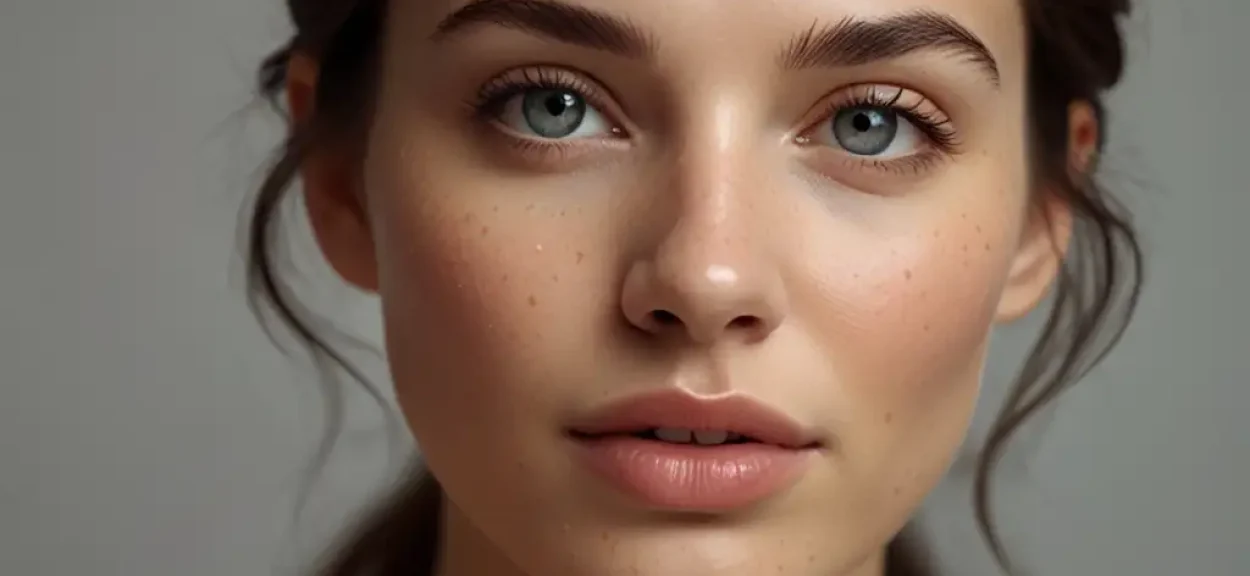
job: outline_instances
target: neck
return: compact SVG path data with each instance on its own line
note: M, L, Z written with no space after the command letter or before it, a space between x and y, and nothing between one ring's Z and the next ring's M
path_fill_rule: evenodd
M485 574L493 576L540 576L525 573L514 565L495 545L472 524L454 504L444 500L440 528L441 538L437 564L434 572L434 576L479 576ZM828 574L802 573L806 576L886 576L886 550L882 549L857 565Z

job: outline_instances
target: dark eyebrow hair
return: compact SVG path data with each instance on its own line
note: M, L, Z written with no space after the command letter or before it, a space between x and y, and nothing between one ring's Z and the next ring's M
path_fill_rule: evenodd
M918 51L938 49L959 55L981 66L995 86L999 85L1000 75L997 63L991 52L978 37L949 16L929 11L917 11L872 21L846 18L830 26L820 27L815 24L807 31L795 37L780 56L780 65L787 69L854 66L895 58Z
M647 58L654 55L654 46L650 37L626 19L586 8L567 4L554 0L474 0L451 14L441 21L433 35L433 39L440 40L475 25L487 24L520 30L591 49L602 50L630 58Z
M998 85L1000 76L996 60L982 41L974 34L947 15L925 10L920 10L877 20L862 20L848 17L832 25L822 27L817 24L794 38L780 56L779 63L785 69L856 66L889 59L924 50L943 50L960 55L982 67L994 85ZM478 25L491 25L520 30L566 43L637 59L654 57L656 50L652 37L625 18L555 0L474 0L443 18L431 38L437 41Z

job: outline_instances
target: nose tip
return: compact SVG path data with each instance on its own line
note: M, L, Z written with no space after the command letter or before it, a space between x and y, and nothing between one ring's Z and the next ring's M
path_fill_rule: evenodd
M633 326L653 336L687 340L703 345L709 345L728 340L745 343L762 341L775 331L784 318L784 304L778 292L758 280L738 273L733 268L722 266L708 267L703 274L666 274L651 263L638 263L627 276L622 302L623 313Z

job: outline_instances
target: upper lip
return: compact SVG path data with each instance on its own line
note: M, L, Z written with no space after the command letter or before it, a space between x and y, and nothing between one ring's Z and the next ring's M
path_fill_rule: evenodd
M785 414L749 397L735 395L713 398L701 398L679 390L664 390L657 392L630 397L593 412L569 428L572 434L586 436L634 433L656 428L676 428L696 430L719 430L738 434L760 442L794 449L821 447L823 443L818 435Z

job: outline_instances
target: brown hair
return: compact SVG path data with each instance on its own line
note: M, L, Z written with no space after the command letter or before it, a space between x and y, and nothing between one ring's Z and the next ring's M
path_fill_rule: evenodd
M999 564L1009 572L1011 566L992 522L990 477L1008 442L1023 423L1097 364L1120 338L1136 306L1142 283L1142 256L1136 233L1124 209L1087 174L1073 174L1069 166L1069 106L1074 102L1090 102L1100 121L1100 152L1107 134L1102 95L1119 81L1124 67L1124 44L1118 21L1130 12L1130 0L1021 0L1028 34L1029 127L1035 189L1051 192L1070 205L1076 220L1072 243L1055 287L1051 314L991 429L977 464L973 496L977 521ZM276 160L260 186L248 227L249 297L257 313L272 312L320 359L339 364L377 396L377 389L310 327L314 317L297 302L275 272L275 247L279 240L276 209L308 156L329 143L359 138L367 131L386 6L383 0L286 0L296 33L286 45L265 59L259 70L259 89L279 111L289 60L294 53L308 54L320 61L315 117L292 126ZM438 518L442 491L427 471L418 470L413 480L365 521L323 572L328 576L425 576L432 574L438 543ZM886 573L890 576L920 576L930 573L929 563L905 534L889 545Z

